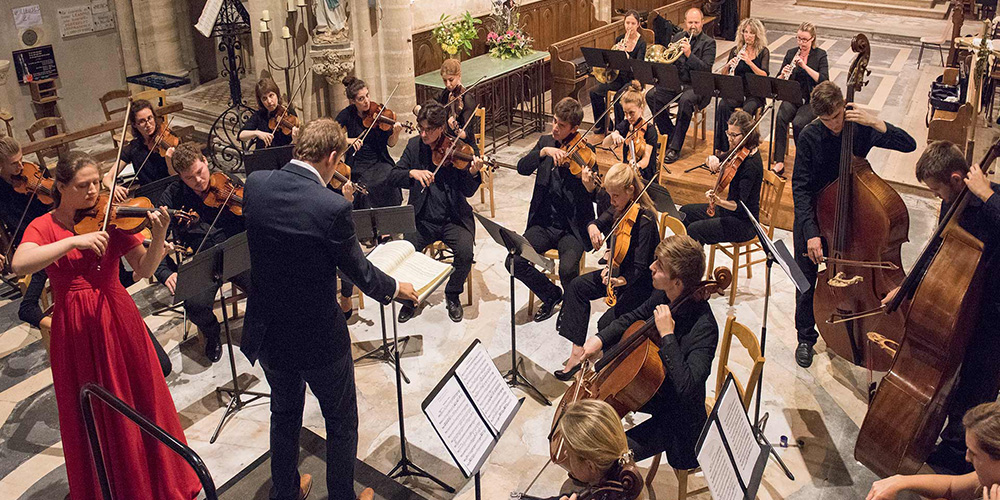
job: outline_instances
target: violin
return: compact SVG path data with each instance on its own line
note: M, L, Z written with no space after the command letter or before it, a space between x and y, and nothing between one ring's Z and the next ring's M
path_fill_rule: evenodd
M728 187L742 163L751 153L749 148L743 147L735 154L730 154L720 168L713 191L717 197L720 192ZM710 216L714 216L716 212L716 206L715 197L709 201L706 212Z
M37 199L44 204L49 205L54 203L53 195L54 185L54 179L43 176L42 171L38 165L30 162L22 161L21 164L22 169L20 173L11 176L11 183L14 190L19 193L26 194L34 194Z
M629 161L639 161L645 157L647 142L644 140L648 122L640 118L639 125L630 123L630 131L625 140L625 151L631 151L633 156Z
M460 115L464 108L464 99L462 99L465 93L465 88L461 85L459 85L450 91L450 98L446 106L452 116L456 116Z
M575 132L572 136L568 137L563 141L559 148L568 153L567 158L559 165L568 168L571 173L575 176L580 177L584 168L588 168L592 171L596 172L597 168L597 162L596 153L585 143L584 138L579 132Z
M118 204L110 204L111 210L107 225L108 229L113 227L131 234L138 233L148 225L147 213L159 211L146 197L135 197ZM107 212L109 193L104 191L99 196L96 204L92 208L78 210L75 216L73 231L77 234L83 234L100 231ZM168 209L168 214L182 223L189 224L197 221L199 217L197 213L191 210Z
M205 205L211 207L216 208L223 206L229 209L235 215L242 216L243 204L243 187L234 185L232 179L222 172L216 172L211 174L208 188L202 196L202 200Z
M403 129L409 133L413 133L415 129L414 125L409 122L397 122L395 113L391 110L371 100L368 110L363 115L363 124L366 128L370 128L376 124L380 130L387 131L391 131L396 123L399 123Z
M437 143L432 149L432 162L439 167L447 163L460 170L468 170L470 165L476 156L473 147L462 140L443 133ZM490 172L495 171L498 167L495 159L489 156L482 157L485 169L489 169Z
M351 167L342 161L340 161L336 166L333 177L330 182L330 186L335 189L341 189L345 183L351 182ZM368 195L367 187L362 184L354 183L355 191L364 195Z
M285 106L278 104L268 122L268 127L273 131L279 130L284 134L288 136L292 135L292 129L300 126L300 122L297 116L289 113L289 109Z
M625 258L630 246L631 231L637 220L641 206L637 203L633 203L627 210L617 224L611 235L609 246L612 252L607 264L607 272L608 280L605 299L606 304L610 307L615 306L617 301L615 289L612 279L615 275L615 270L620 267Z
M633 500L638 498L643 488L643 479L636 465L631 460L623 466L616 463L600 483L576 492L564 494L569 497L576 493L578 500ZM528 500L544 500L524 493L511 493L511 499Z
M152 153L154 151L162 157L167 159L167 152L170 148L174 148L180 144L180 139L172 133L168 127L164 127L162 131L156 137L152 145L147 144L147 145Z

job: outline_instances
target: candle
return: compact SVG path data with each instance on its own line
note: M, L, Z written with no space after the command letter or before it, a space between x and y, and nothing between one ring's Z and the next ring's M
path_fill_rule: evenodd
M282 28L282 38L285 39L289 39L292 37L291 36L289 28L290 27L284 26Z
M261 21L260 24L260 32L263 33L267 33L269 32L268 25L266 21Z
M287 0L287 8L288 12L295 12L296 8L295 7L295 0Z
M266 9L262 11L262 16L261 20L264 21L270 21L271 19L269 12L270 11Z
M305 0L297 0L297 1L296 5L301 8L302 7L306 7L307 5Z

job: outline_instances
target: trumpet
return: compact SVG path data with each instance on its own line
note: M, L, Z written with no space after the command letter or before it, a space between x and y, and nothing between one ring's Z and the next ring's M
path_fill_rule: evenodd
M732 76L735 74L735 70L738 65L740 61L746 53L746 45L744 44L740 49L736 56L729 60L726 65L723 69L723 73Z
M648 47L644 59L648 62L664 63L669 64L674 63L683 53L682 45L684 40L690 41L691 37L690 33L686 32L686 37L671 43L666 46L655 44Z

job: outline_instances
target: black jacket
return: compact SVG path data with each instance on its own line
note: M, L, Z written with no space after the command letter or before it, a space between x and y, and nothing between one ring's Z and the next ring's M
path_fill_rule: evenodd
M549 156L543 158L538 155L543 147L558 147L557 143L551 135L540 136L534 148L518 161L517 168L519 174L527 176L537 171L526 226L543 225L540 220L548 215L565 218L568 222L570 230L581 242L586 252L592 249L588 232L587 225L595 219L594 194L589 192L579 178L571 174L568 168L556 167ZM565 214L545 214L549 209L549 196L557 196L567 210ZM560 193L552 193L550 189L553 176L558 176L564 188Z
M802 68L795 66L789 77L789 81L799 81L804 103L809 103L811 91L821 82L829 80L829 69L827 52L821 48L815 47L810 50L806 63L808 67L817 71L820 77L818 81L814 81ZM796 46L787 51L779 69L777 70L779 75L781 70L791 63L799 50Z
M626 285L622 288L618 289L620 302L629 303L628 298L636 298L631 303L638 304L653 292L651 274L649 268L654 258L654 252L659 240L659 232L656 214L641 208L635 224L630 231L630 245L616 275L626 278ZM609 207L604 213L593 222L604 235L609 236L610 231L616 221L614 207ZM610 246L610 236L608 240Z
M691 55L687 56L681 55L674 63L678 69L679 76L682 83L691 84L691 71L696 71L711 72L716 56L716 43L713 38L702 32L691 39ZM681 32L673 35L672 42L675 42L687 36L687 32Z
M400 159L387 178L388 184L410 190L408 203L414 207L415 214L418 220L428 201L436 199L428 195L432 189L440 189L444 191L449 203L448 210L453 222L463 226L474 234L475 226L472 207L467 201L468 197L475 195L481 184L482 178L480 173L473 175L466 170L460 170L447 164L443 165L435 175L435 182L425 190L417 181L409 177L410 170L428 170L433 172L436 168L432 160L432 150L419 136L409 139Z
M348 354L351 341L343 314L337 306L337 270L346 275L367 295L387 305L396 291L396 281L367 261L358 242L351 214L352 204L322 184L316 176L301 166L290 163L279 170L259 171L249 175L245 188L244 211L250 255L253 290L248 299L241 350L252 363L264 352L270 364L303 369L319 368Z
M467 90L462 98L462 108L456 117L457 122L459 127L463 126L466 122L470 122L468 126L464 128L466 135L466 141L473 147L478 155L478 145L475 139L475 135L479 130L479 121L476 119L470 119L477 105L473 90ZM452 100L452 95L447 89L443 89L434 100L447 107L448 102Z

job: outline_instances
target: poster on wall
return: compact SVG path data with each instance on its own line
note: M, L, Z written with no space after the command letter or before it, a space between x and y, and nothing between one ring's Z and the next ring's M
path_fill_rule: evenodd
M115 27L115 23L113 14L110 9L108 0L91 0L91 9L93 20L94 32L112 29Z
M94 31L94 22L90 5L81 5L57 10L59 27L62 38L66 38L79 35L90 33Z
M12 52L12 55L18 81L23 84L33 81L58 77L58 73L54 57L54 53L51 45L47 45L34 48Z
M21 30L42 25L42 18L40 10L40 6L36 4L20 7L16 7L12 9L16 29Z

